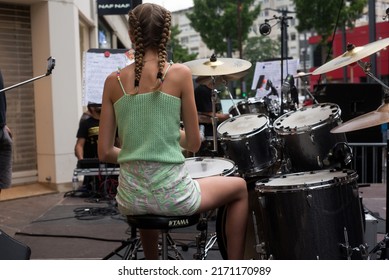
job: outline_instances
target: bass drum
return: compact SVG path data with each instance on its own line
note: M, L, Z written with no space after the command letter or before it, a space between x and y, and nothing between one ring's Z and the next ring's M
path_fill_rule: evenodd
M259 203L260 210L258 212L262 214L263 227L265 231L264 236L265 241L264 248L266 252L267 259L298 260L309 260L324 259L331 260L354 259L364 259L367 254L367 247L364 243L363 215L358 191L357 180L358 176L354 170L337 170L333 169L283 175L269 179L257 181L255 189Z

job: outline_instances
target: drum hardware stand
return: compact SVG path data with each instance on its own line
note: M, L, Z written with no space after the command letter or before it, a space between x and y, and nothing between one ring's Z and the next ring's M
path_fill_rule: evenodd
M308 79L307 81L306 77L302 76L298 76L298 79L299 77L303 85L303 89L309 96L313 101L314 104L319 104L318 100L315 98L308 88Z
M124 241L123 240L121 245L109 254L102 259L104 260L108 260L113 256L118 256L123 260L136 260L137 258L137 253L141 246L141 241L139 237L137 237L137 230L135 227L131 227L131 237ZM123 254L119 253L124 249L125 249L124 253Z
M208 226L208 221L210 217L214 214L215 210L211 210L207 215L207 216L202 215L198 224L197 223L197 228L200 232L196 237L196 244L197 252L193 255L193 259L198 260L205 260L208 255L208 252L213 246L216 242L217 241L217 237L216 233L212 234L208 242L206 242L207 238Z
M211 76L213 86L212 93L212 114L211 121L212 119L213 137L213 150L212 152L216 155L218 154L217 135L217 131L218 119L216 116L216 104L218 99L218 95L220 92L215 88L216 86L216 80L214 76ZM226 82L223 78L223 84L225 88L228 92L230 98L233 104L233 105L237 112L240 117L241 114L237 106L234 101L233 97L230 91L226 85L227 81Z
M379 251L383 252L382 251L386 248L386 245L389 241L389 236L387 233L384 237L384 239L377 244L369 253L368 256L369 254L369 256L378 252Z
M45 77L49 75L51 75L53 68L54 70L55 64L55 58L50 57L46 60L48 60L47 72L46 73L31 79L27 80L23 82L21 82L12 86L10 86L1 90L0 89L0 93L23 85L27 83L32 82L38 79Z
M212 91L212 118L211 116L213 131L213 151L216 155L218 151L217 140L217 123L218 119L216 116L216 104L219 92L214 88ZM212 78L213 82L213 83L215 87L215 80L213 76Z
M253 225L254 229L255 241L256 241L255 250L261 260L266 260L266 253L265 246L265 242L261 242L260 244L258 229L258 225L256 221L256 216L254 211L252 211Z
M386 166L387 170L386 187L386 215L385 219L386 223L386 234L384 238L378 245L377 251L381 249L381 259L389 259L389 240L388 236L389 230L389 168L389 150L388 152L389 144L389 139L387 139L387 145ZM389 103L389 87L374 76L374 74L370 72L371 68L371 62L363 62L359 60L357 62L359 66L363 69L364 73L382 86L385 92L384 101L385 104Z
M241 114L238 107L237 106L231 93L227 85L227 81L225 80L223 80L223 84L229 95L229 96L234 108L236 111L239 117Z
M366 260L368 256L367 246L365 245L359 245L359 247L352 248L349 243L348 237L348 233L346 227L344 227L344 233L345 243L343 244L339 244L342 250L347 258L347 260L351 260L351 256L352 256L354 252L360 252L361 257Z

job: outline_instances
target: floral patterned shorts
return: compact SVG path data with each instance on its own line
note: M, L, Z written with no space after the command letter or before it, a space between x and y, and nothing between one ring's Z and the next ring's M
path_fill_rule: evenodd
M200 188L198 182L191 178L184 163L177 164L142 161L132 161L120 165L119 185L118 186L116 198L120 212L125 215L141 215L145 214L170 215L189 215L193 214L198 210L201 200Z

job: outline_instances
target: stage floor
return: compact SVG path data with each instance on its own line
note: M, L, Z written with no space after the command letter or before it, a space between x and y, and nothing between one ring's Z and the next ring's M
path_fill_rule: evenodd
M23 186L24 189L28 188L29 195L24 197L20 195L10 196L11 192L17 193L16 187L2 192L0 202L0 229L30 247L32 252L31 259L103 259L119 246L129 237L129 227L110 200L100 200L93 197L65 196L67 190L57 191L50 190L42 191L42 186L36 185ZM367 236L371 243L381 241L385 231L386 196L386 184L373 184L369 186L360 187L359 190L364 206L377 221L377 236ZM193 259L193 254L196 253L195 239L199 232L194 226L189 228L172 231L172 237L177 243L187 245L189 250L182 250L181 246L178 247L185 259ZM217 243L208 252L207 259L216 260L223 259ZM208 220L208 235L215 234L215 218Z

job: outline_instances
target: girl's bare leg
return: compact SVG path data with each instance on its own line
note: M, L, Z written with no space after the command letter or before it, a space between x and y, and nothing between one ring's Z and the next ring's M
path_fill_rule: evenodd
M243 259L244 255L245 241L248 213L248 194L245 180L239 177L230 177L217 176L200 179L199 180L201 191L201 203L199 212L203 212L217 208L226 204L227 208L226 232L227 242L227 251L229 259Z
M158 260L159 258L158 242L159 236L159 230L151 230L141 229L139 230L142 243L142 246L144 250L144 254L146 259L151 260Z

